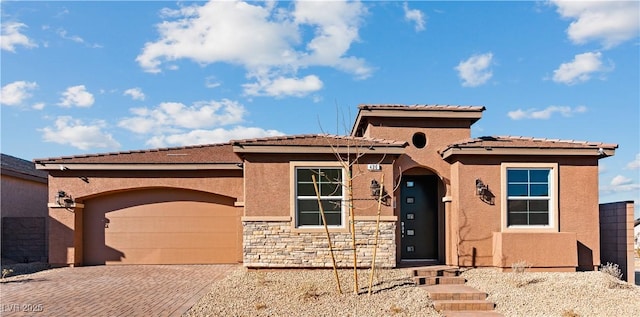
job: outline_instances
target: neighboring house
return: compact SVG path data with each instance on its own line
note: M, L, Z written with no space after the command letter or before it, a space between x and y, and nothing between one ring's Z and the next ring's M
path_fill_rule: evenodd
M1 250L2 258L20 262L26 262L47 261L47 222L48 212L47 203L48 199L47 178L49 174L45 171L37 170L32 162L1 153L0 161L1 165L0 201L2 237Z
M489 137L471 138L471 125L481 118L484 107L429 105L361 105L350 136L300 135L233 141L229 143L43 159L35 160L37 168L50 171L49 212L51 219L49 260L55 265L190 263L242 263L248 267L330 267L332 263L311 176L316 176L339 267L353 266L353 251L350 232L355 228L359 266L366 267L371 264L376 223L378 186L383 174L385 200L381 207L379 246L375 265L394 267L405 263L438 263L463 266L490 266L509 269L513 263L524 260L531 264L533 270L573 271L577 269L592 270L600 265L598 193L598 160L614 154L617 145L566 140L513 137ZM354 205L355 223L350 223L349 203ZM355 161L350 168L344 169L337 155L345 161Z

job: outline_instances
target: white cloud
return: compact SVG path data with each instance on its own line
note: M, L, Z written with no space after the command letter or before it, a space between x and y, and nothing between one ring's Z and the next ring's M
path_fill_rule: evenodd
M31 97L31 91L37 88L38 86L36 82L17 81L6 85L1 88L0 95L0 104L11 106L16 106L22 104L23 101Z
M37 103L36 103L32 105L32 108L36 110L40 110L44 109L44 108L46 104L41 102Z
M617 175L613 177L609 184L599 189L605 194L609 194L617 192L624 192L635 191L640 190L640 184L637 184L631 179L622 175Z
M558 113L565 117L570 117L575 114L587 112L587 108L584 106L579 106L572 108L568 106L550 106L542 110L538 110L534 108L524 110L520 109L513 111L508 112L508 116L513 120L532 119L541 119L545 120L550 118L554 113Z
M231 129L227 129L219 128L211 130L193 130L189 132L176 134L154 136L147 141L146 144L152 147L157 147L178 146L204 144L223 143L233 139L243 139L276 136L283 135L282 132L275 130L266 130L255 127L249 127L237 126Z
M459 77L463 80L462 85L466 87L475 87L486 83L492 76L492 72L490 68L493 56L491 52L487 53L474 55L468 59L459 63L455 68L458 72Z
M594 73L610 71L613 67L613 66L608 67L604 66L601 60L602 54L599 52L589 52L575 55L574 60L570 62L561 64L557 70L554 70L553 81L570 85L589 80Z
M230 100L224 99L221 101L203 101L195 103L193 106L186 106L182 103L168 102L162 103L157 107L153 109L145 108L132 108L131 111L135 116L121 120L118 124L121 127L137 133L144 134L154 132L179 131L182 129L197 129L235 124L241 122L246 111L244 107L240 104Z
M107 125L103 120L98 120L89 124L85 124L81 121L68 116L60 116L56 119L54 127L46 127L40 130L43 134L43 141L73 146L82 150L87 150L95 148L117 148L121 145L109 134L102 131Z
M60 37L66 40L69 40L80 44L84 44L88 47L97 48L102 48L102 45L98 44L90 44L85 41L82 37L75 35L69 35L67 31L63 29L58 29L56 32Z
M221 82L217 81L215 76L209 76L205 78L205 87L210 88L215 88L221 85Z
M163 65L179 59L189 59L203 65L220 62L239 65L245 68L248 78L259 82L264 81L273 82L280 78L296 78L298 69L316 66L331 67L352 74L357 78L367 78L373 71L363 59L346 55L351 45L358 40L358 33L362 17L367 11L360 2L349 2L337 1L323 2L301 1L289 6L277 7L277 2L251 3L236 1L211 1L203 5L196 4L175 10L163 10L162 15L166 20L156 26L161 38L154 42L147 42L136 60L145 71L155 73L162 71ZM294 93L289 89L280 90L284 95L293 96L305 95L307 87L303 85L301 93ZM303 43L303 34L314 34L313 38ZM249 89L256 88L249 83ZM260 90L260 94L270 94Z
M425 16L423 12L419 10L415 9L409 9L408 4L407 2L404 2L403 7L404 12L405 16L405 20L415 23L415 29L417 32L425 30L426 28Z
M640 153L638 153L633 161L629 162L626 167L626 168L634 170L636 169L640 169Z
M131 88L124 91L123 95L127 95L131 97L134 100L141 100L141 101L145 99L145 94L143 93L141 88L135 87L137 88Z
M319 90L323 87L323 83L316 75L310 75L303 78L287 78L279 77L274 79L264 78L255 83L245 84L243 86L246 94L256 96L263 95L275 97L293 96L302 97Z
M637 36L640 30L640 2L636 1L579 1L551 0L551 2L557 6L557 12L563 17L573 20L567 30L567 34L571 41L577 44L582 44L591 41L598 41L602 44L604 48L610 48L633 38Z
M38 46L34 41L30 39L24 34L20 33L21 29L28 27L25 24L17 22L7 22L1 24L0 45L1 49L6 51L15 52L15 48L18 46L22 46L28 48L33 48Z
M77 86L68 87L66 91L62 93L63 96L58 104L59 106L66 107L78 106L79 107L91 107L95 101L93 94L87 91L85 85L79 85Z
M130 109L134 116L122 119L118 124L118 126L138 134L149 136L146 144L153 147L160 147L185 145L219 143L228 141L232 139L239 139L260 137L282 135L282 132L275 130L267 130L256 127L247 127L236 125L244 121L245 109L243 105L235 101L224 99L220 101L205 101L197 102L190 106L179 103L164 102L152 109L146 108L134 108Z

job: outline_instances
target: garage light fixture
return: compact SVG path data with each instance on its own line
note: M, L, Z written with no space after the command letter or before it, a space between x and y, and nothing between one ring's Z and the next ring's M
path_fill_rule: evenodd
M57 194L56 201L56 203L60 206L67 206L72 204L75 203L75 202L72 197L65 192L66 191L59 190Z

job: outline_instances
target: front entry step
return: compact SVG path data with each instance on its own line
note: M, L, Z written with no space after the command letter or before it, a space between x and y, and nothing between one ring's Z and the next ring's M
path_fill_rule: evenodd
M465 284L465 279L458 276L460 272L457 267L442 265L438 265L436 266L430 266L418 268L413 268L412 273L413 279L417 285L440 285L461 284Z
M503 317L503 315L494 311L495 303L487 300L487 294L464 284L466 282L464 278L460 276L459 268L455 267L440 265L412 269L412 277L418 286L422 289L426 291L433 302L434 308L439 311L445 316L454 317L469 317L473 316L482 317Z

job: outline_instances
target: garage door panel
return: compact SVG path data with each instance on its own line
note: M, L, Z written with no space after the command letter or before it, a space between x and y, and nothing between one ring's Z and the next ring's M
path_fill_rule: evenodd
M114 194L85 201L83 221L83 253L84 263L88 265L101 264L184 264L235 263L241 262L242 254L242 241L241 208L233 207L233 199L208 193L163 188L165 189L148 189Z
M232 256L234 248L222 248L217 252L200 252L194 253L193 250L185 249L153 249L141 250L137 249L125 250L125 256L117 261L106 261L105 264L110 265L135 264L190 264L231 263L237 263L236 257Z
M213 231L230 233L235 232L238 219L236 211L231 211L230 213L216 217L209 216L201 217L130 217L114 218L107 214L108 223L108 227L104 230L108 233L131 232L159 232L170 233L183 232L187 230L190 232L209 232Z
M146 248L153 249L172 248L195 249L217 249L236 242L235 240L229 241L230 232L190 233L152 233L146 232L144 233L117 233L107 235L105 239L105 245L123 252L128 249L142 249Z

